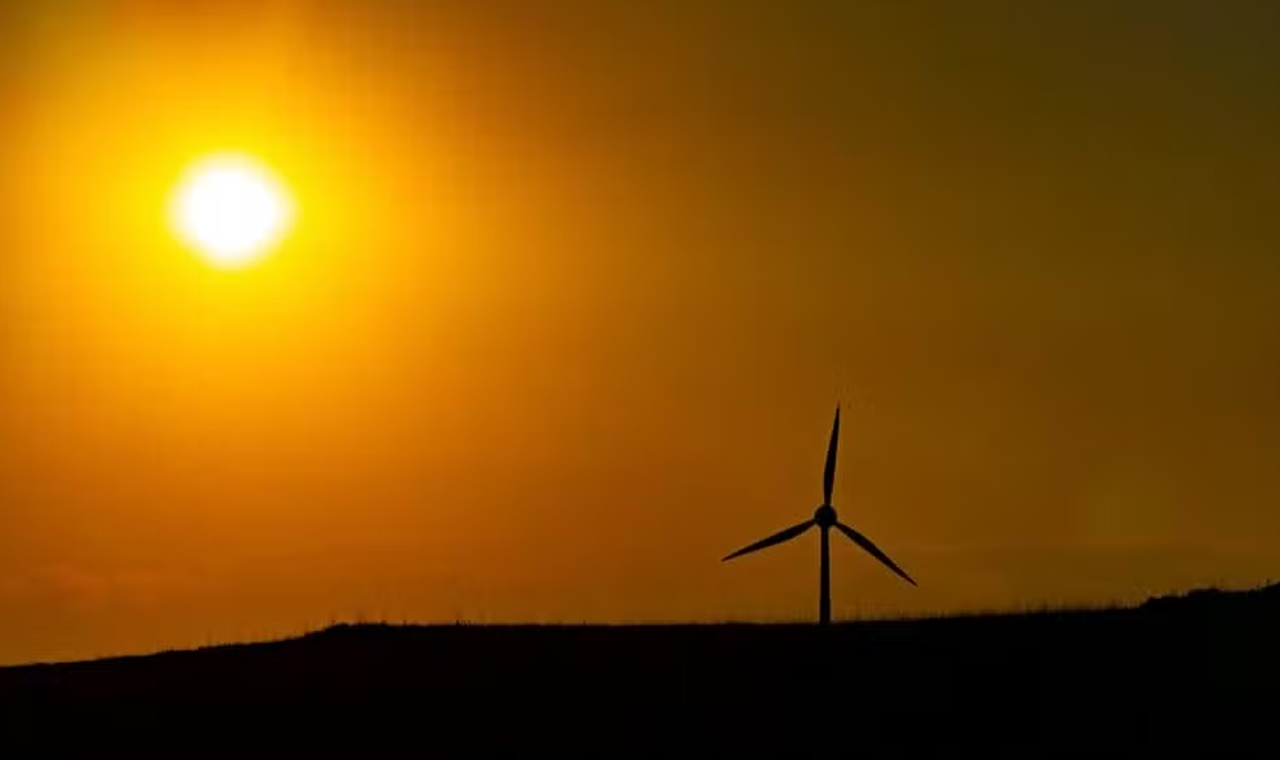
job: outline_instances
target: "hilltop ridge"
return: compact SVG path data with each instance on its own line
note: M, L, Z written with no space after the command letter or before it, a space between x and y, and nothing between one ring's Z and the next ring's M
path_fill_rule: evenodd
M854 732L858 744L1054 746L1102 741L1141 744L1261 738L1280 701L1280 588L1280 584L1248 591L1199 590L1155 598L1131 608L837 623L826 629L804 624L748 624L613 626L338 625L293 639L62 664L0 668L0 724L10 735L74 725L101 737L177 733L285 737L302 742L325 736L430 737L430 747L471 751L525 748L625 748L631 742L709 741L720 747L841 742L841 732ZM756 735L763 726L807 727L802 731Z

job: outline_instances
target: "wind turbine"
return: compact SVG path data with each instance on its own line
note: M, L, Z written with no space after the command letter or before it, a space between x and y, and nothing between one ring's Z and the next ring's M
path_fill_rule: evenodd
M864 535L847 525L838 521L836 511L831 504L840 420L840 411L837 407L825 464L823 485L824 501L816 510L813 518L779 532L736 551L723 558L725 561L796 538L817 524L821 534L819 623L826 624L830 623L830 580L829 531L833 526L855 543L913 586L917 585L915 581Z

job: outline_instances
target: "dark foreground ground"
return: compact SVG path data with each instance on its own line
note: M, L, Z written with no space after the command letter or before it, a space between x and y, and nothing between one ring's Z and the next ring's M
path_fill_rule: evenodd
M740 749L801 751L823 743L847 756L875 747L904 750L969 747L1071 748L1105 755L1132 744L1190 747L1253 745L1272 756L1280 742L1280 590L1280 585L1249 592L1198 592L1122 610L839 624L825 630L803 624L623 627L339 626L293 640L69 664L0 668L0 757L14 747L52 749L64 741L92 742L99 750L168 747L172 756L190 756L219 745L235 756L371 756L377 747L415 755L484 753L494 749L584 749L607 756L637 749L671 755L698 747L717 755Z

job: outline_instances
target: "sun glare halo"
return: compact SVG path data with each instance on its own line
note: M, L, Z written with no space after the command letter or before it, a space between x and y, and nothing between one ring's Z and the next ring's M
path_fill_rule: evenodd
M284 236L293 219L294 207L286 189L270 170L250 157L237 154L222 154L205 158L190 168L175 192L170 210L171 222L178 236L194 248L211 264L226 269L240 268L260 259Z

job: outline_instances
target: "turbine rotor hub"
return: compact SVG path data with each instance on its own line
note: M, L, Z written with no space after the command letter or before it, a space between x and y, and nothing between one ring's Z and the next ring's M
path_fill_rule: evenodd
M829 504L825 504L818 507L814 514L814 520L820 528L829 528L837 523L837 514L835 509Z

